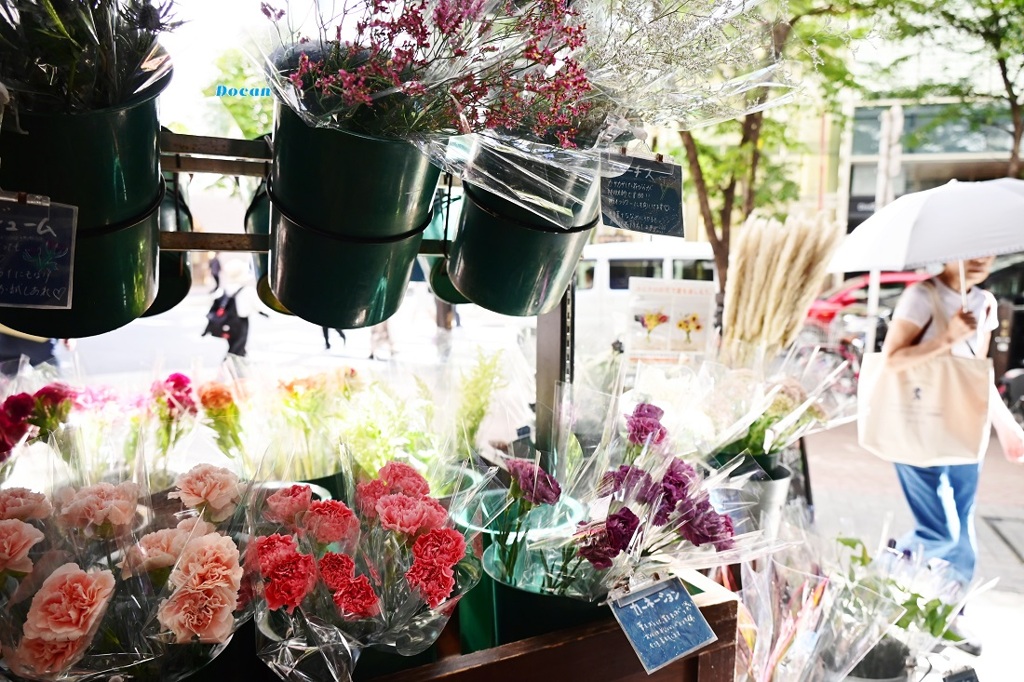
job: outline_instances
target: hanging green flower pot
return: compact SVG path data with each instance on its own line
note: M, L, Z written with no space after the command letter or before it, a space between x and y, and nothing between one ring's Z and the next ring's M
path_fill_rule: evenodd
M136 98L121 106L75 114L40 114L21 109L16 116L5 117L5 124L0 137L0 186L9 191L22 191L49 196L51 201L77 206L79 232L139 221L161 197L161 174L159 162L159 128L156 99L170 81L169 74ZM22 131L16 130L16 121Z
M270 201L265 182L261 182L255 192L245 215L244 223L246 234L271 234L270 218L271 210ZM270 288L268 270L269 257L265 254L253 254L253 263L257 293L262 302L277 313L292 315L277 298Z
M352 329L373 326L391 317L401 305L423 234L423 229L386 239L365 241L311 229L297 223L274 206L272 212L274 234L271 249L270 285L277 298L290 312L317 325L340 329Z
M423 229L431 216L431 208L440 170L430 164L429 160L408 142L375 138L338 130L308 127L290 108L278 105L273 144L273 157L269 190L273 203L296 222L310 228L345 236L375 239L394 237Z
M158 262L158 288L155 300L141 317L149 317L168 311L185 299L191 289L192 283L191 255L187 252L160 252ZM160 232L192 232L193 219L187 204L185 187L179 184L175 174L165 174L167 189L160 207Z
M153 304L157 291L157 259L160 206L164 191L159 162L159 130L155 99L170 81L170 73L131 101L117 107L75 114L41 114L22 109L17 117L8 116L0 136L0 186L9 191L21 191L48 196L51 201L78 207L71 308L65 310L14 308L0 308L0 323L29 334L59 338L77 338L105 333L137 319Z
M278 105L273 144L273 159L268 191L272 205L270 271L271 289L287 310L316 324L342 328L367 327L386 320L397 310L411 275L412 263L430 219L434 192L440 171L412 145L403 141L381 139L338 130L308 127L290 108Z
M72 282L72 308L64 310L0 307L0 323L22 332L48 338L81 338L105 333L125 325L141 316L153 304L157 290L157 260L161 202L159 197L152 207L142 218L125 224L79 232L75 246Z
M575 225L564 229L509 201L485 190L464 183L464 199L458 230L452 242L449 255L448 274L455 288L469 300L491 311L506 315L529 316L545 313L556 307L572 280L579 257L599 219L597 203L574 219Z

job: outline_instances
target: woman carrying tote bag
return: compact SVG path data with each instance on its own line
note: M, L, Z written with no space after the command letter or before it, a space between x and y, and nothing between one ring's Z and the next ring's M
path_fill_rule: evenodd
M881 355L878 386L898 378L890 373L917 374L933 360L950 357L972 359L987 358L991 333L998 326L995 297L976 286L988 277L994 256L947 263L938 276L907 288L897 304ZM910 457L901 461L920 461L921 466L901 462L899 455L890 457L865 443L874 452L894 461L900 483L915 520L915 530L899 540L898 548L916 552L922 548L926 556L944 559L954 567L965 585L973 578L976 560L974 513L981 457L972 463L943 463L961 460L945 459L948 453L936 451L931 461ZM952 372L958 376L941 384L957 394L941 396L941 416L953 433L960 425L971 420L962 414L982 410L981 428L977 435L977 448L982 454L987 444L990 425L994 425L1007 458L1020 463L1024 454L1024 434L997 394L989 369L980 373L969 362L966 372ZM875 427L865 423L863 409L859 423L862 442L874 435ZM970 390L950 389L966 377L990 386L969 386ZM879 404L871 394L859 397L879 419ZM927 388L910 389L908 401L921 400ZM962 455L964 448L961 444L954 458ZM907 450L913 450L914 443L907 443ZM955 365L959 360L939 364ZM936 367L927 367L929 376Z

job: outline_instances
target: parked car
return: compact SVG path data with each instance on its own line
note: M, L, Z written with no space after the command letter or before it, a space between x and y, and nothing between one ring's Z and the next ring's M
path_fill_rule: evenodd
M846 280L841 284L815 300L808 311L806 324L826 334L839 314L853 312L865 312L868 298L869 275L861 275ZM891 309L907 286L929 277L928 272L883 272L880 276L880 290L879 303L880 307Z

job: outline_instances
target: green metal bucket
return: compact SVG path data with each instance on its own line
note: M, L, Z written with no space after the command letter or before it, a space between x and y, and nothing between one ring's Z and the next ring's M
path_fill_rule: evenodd
M548 312L556 307L572 280L582 251L599 219L596 208L580 218L583 224L566 229L544 220L529 211L492 193L464 184L464 200L458 230L451 244L447 271L453 286L469 300L491 311L510 316L531 316Z
M39 114L22 109L17 117L5 117L6 125L0 135L0 186L9 191L22 191L49 196L51 201L77 206L79 232L125 224L149 213L150 209L162 197L158 144L160 127L158 122L156 98L171 80L169 74L149 89L141 98L122 106L79 114ZM14 131L15 120L27 134Z
M296 223L321 232L367 239L397 238L421 230L429 218L440 170L430 164L429 160L408 142L375 138L338 130L310 127L289 108L278 103L273 144L273 158L270 180L274 205L289 216Z
M272 184L269 189L272 205L272 233L270 283L272 290L284 307L297 316L320 326L341 329L353 329L376 325L392 316L402 303L429 216L425 222L412 232L384 239L368 240L337 235L306 227L282 211L276 200L275 188Z
M153 305L157 290L157 265L161 194L143 217L119 225L78 232L75 246L72 285L72 308L65 310L18 308L0 308L0 323L21 332L48 338L81 338L105 333L121 327L138 318Z
M192 287L192 272L191 257L188 252L160 252L158 263L158 288L155 300L141 317L154 316L170 310L186 298ZM188 207L185 188L177 183L173 174L167 174L168 190L165 194L160 207L160 232L192 232L193 218Z
M455 304L463 304L471 302L455 288L450 279L447 272L447 259L443 256L430 255L419 257L422 269L426 274L431 291L438 298L448 303ZM439 240L446 240L445 227L445 220L449 221L449 229L454 231L459 217L459 209L461 205L461 197L456 197L450 204L443 198L435 201L433 219L424 234L426 239Z
M246 233L267 235L271 234L271 227L270 222L271 208L270 201L264 181L257 188L245 214L244 223ZM265 254L253 254L253 261L254 272L257 280L256 285L257 294L263 303L273 310L281 314L292 315L278 299L270 288L268 271L269 257Z

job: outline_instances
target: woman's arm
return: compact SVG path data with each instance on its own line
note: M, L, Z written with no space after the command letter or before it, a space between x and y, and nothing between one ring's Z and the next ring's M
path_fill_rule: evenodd
M956 343L974 334L977 326L974 316L962 311L949 320L944 334L917 344L912 343L920 334L923 328L905 319L896 319L891 322L887 332L882 351L887 361L887 365L895 371L904 371L941 355L947 354ZM988 340L986 332L985 344L987 349Z

